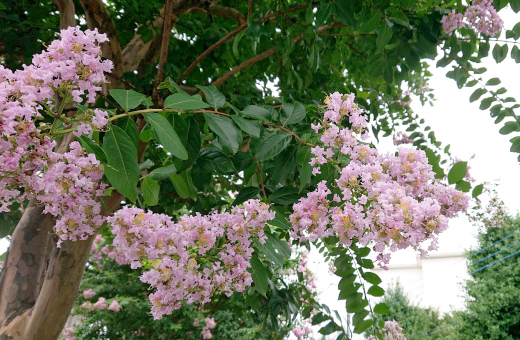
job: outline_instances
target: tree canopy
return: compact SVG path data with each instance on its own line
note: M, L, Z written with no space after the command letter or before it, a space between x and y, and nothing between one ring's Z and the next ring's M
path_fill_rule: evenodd
M434 98L426 83L431 74L425 61L441 55L437 67L452 67L447 74L459 87L479 85L469 101L481 100L481 109L488 110L498 123L508 117L501 134L518 131L515 98L503 96L507 89L492 90L501 82L497 77L483 83L480 65L503 26L496 12L510 2L478 0L471 4L415 1L176 1L157 2L82 0L0 3L1 149L0 181L6 222L19 220L14 230L9 222L2 226L3 235L13 234L2 272L0 297L1 335L56 339L75 300L93 239L102 226L113 232L109 252L118 263L145 270L140 279L154 288L150 298L155 319L172 313L185 302L209 303L214 295L251 291L275 305L283 298L273 293L273 269L290 259L292 247L318 247L335 266L335 273L342 278L339 287L357 334L374 325L374 315L389 312L386 303L370 306L366 295L381 296L380 279L369 270L375 265L367 256L374 250L379 265L387 264L392 250L409 247L421 250L423 241L434 240L448 226L448 220L467 208L469 190L475 199L483 190L467 175L467 162L455 160L430 128L408 105L412 92L425 104ZM284 304L286 319L300 314L314 324L324 323L321 334L341 333L337 339L350 338L350 331L327 307L305 299ZM395 142L412 144L394 154L379 153L371 142L405 130L412 133ZM508 44L494 46L491 56L499 63L508 55ZM520 25L505 33L509 43L520 37ZM511 152L520 152L518 136L513 138ZM514 45L510 56L517 61L518 49ZM512 0L510 6L518 12L520 5Z

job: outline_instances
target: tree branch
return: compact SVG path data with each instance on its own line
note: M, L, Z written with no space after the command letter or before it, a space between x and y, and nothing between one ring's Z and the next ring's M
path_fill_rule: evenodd
M174 0L166 0L165 11L165 17L163 25L163 29L161 46L159 63L158 67L158 71L156 77L155 85L152 94L152 98L155 104L159 104L159 97L158 86L162 81L164 77L164 66L167 60L172 26L172 20Z
M266 58L275 53L276 51L275 46L243 62L224 74L211 84L217 87L221 85L232 76L237 73L246 68ZM329 26L330 25L325 25L318 28L318 33L331 28L336 26L335 25ZM292 40L296 43L304 36L301 34L296 37Z
M66 28L70 26L74 26L75 24L75 8L74 4L72 0L52 0L52 2L58 6L58 9L60 13L60 28Z
M247 23L244 23L234 30L230 32L218 41L212 45L196 58L184 72L182 76L178 81L178 84L181 84L182 80L186 79L187 77L199 63L203 60L212 52L219 47L225 42L229 40L239 33L244 30L248 27ZM309 7L306 5L301 5L286 10L273 13L267 15L262 18L255 21L256 24L259 24L263 22L267 21L275 16L297 11Z

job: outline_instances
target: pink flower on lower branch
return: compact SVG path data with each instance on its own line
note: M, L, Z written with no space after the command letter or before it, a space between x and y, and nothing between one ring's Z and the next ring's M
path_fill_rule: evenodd
M110 305L109 304L108 310L116 312L119 312L121 307L119 303L118 302L114 300Z

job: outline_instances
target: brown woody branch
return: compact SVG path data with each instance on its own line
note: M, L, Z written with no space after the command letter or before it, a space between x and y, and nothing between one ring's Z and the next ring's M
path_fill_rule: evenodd
M159 104L159 97L158 86L162 81L164 77L164 66L167 60L172 26L172 20L174 0L166 0L165 11L165 16L163 26L162 41L161 45L160 56L157 75L155 85L152 94L152 98L155 104Z
M232 76L237 73L250 66L268 57L276 52L276 48L273 47L243 62L224 74L211 84L217 87L221 85ZM325 25L318 28L318 33L337 26L335 24L331 25ZM293 40L295 43L303 37L303 33L294 38Z
M72 0L52 0L52 2L58 6L58 9L60 13L60 28L64 28L75 25L75 8L74 4Z
M194 68L212 52L223 44L248 27L247 23L244 23L212 45L196 58L184 72L181 79L177 80L179 84L192 72ZM308 7L308 5L301 5L282 11L275 12L267 15L262 18L255 21L256 24L259 24L269 20L277 15L281 15L297 11L304 9Z

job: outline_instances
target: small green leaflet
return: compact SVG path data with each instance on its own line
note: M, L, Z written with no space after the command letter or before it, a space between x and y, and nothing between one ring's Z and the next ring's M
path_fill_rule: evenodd
M206 101L212 106L215 110L221 107L226 103L226 99L224 95L220 93L216 87L212 85L207 86L203 86L197 85L195 86L200 89L204 93Z
M238 115L230 115L230 116L235 123L245 132L251 136L255 138L259 138L260 136L261 130L260 125L258 121L246 119Z
M267 273L262 263L255 254L253 255L250 262L251 266L252 276L253 281L255 284L255 288L258 292L264 296L266 296L268 286L268 282Z
M153 170L150 174L150 178L154 180L160 180L165 179L176 173L177 169L174 165L169 165L171 166L161 167Z
M159 143L168 151L174 156L182 160L188 159L188 155L187 151L181 141L176 132L168 120L161 115L156 113L146 114L145 117L146 121L151 125L156 134Z
M133 90L111 89L109 91L110 94L125 111L126 112L139 106L145 97L145 95L137 92Z
M159 184L154 180L148 176L142 180L141 189L142 194L146 204L150 206L153 206L158 204L158 199L160 188Z
M194 95L196 96L191 96L187 94L183 93L176 93L169 96L165 99L164 106L165 110L166 109L193 110L202 109L210 107L210 105L201 100L200 96Z
M162 89L166 88L167 89L171 91L169 92L175 93L176 91L180 93L186 94L186 92L176 83L169 77L167 77L163 82L159 84L158 89Z
M259 161L263 161L274 157L284 150L288 146L292 139L292 135L287 132L279 132L269 135L268 135L252 145L253 150L251 150L255 155Z
M241 144L242 140L242 135L231 119L227 117L215 114L209 113L205 113L204 117L210 128L218 137L223 147L224 151L228 152L227 148L233 154L237 152Z
M238 205L256 196L260 193L260 189L257 187L245 187L239 192L234 201L232 204L232 206Z
M289 104L287 103L282 105L282 110L280 113L280 121L284 126L298 123L305 118L306 114L305 106L298 102L293 103L295 104Z
M453 184L456 183L461 180L466 176L467 170L467 162L456 162L451 169L448 174L448 180L449 184Z

